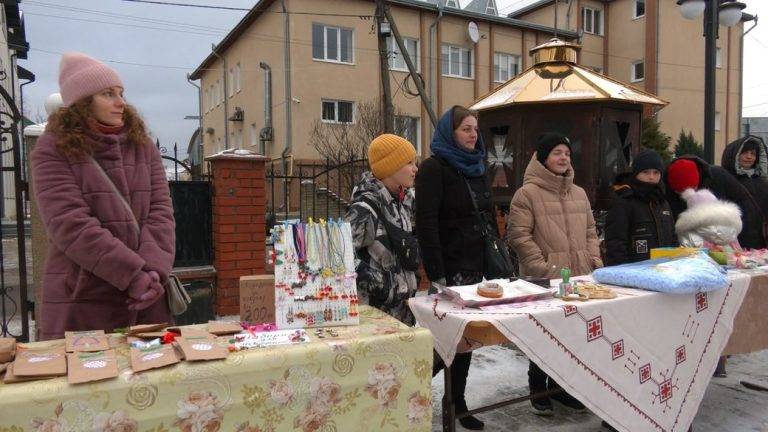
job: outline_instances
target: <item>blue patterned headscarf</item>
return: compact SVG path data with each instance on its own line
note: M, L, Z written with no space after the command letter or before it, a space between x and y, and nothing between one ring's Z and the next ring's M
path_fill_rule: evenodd
M439 121L434 133L430 147L431 152L435 155L446 160L452 166L460 171L465 175L469 177L477 177L485 174L485 160L486 152L483 141L482 136L478 133L478 139L474 150L467 150L455 141L453 133L453 114L455 107L453 107L443 115Z

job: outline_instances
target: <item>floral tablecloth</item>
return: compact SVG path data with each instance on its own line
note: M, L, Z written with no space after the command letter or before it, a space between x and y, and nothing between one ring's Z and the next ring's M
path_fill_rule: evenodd
M465 327L473 321L488 322L587 407L619 430L630 432L656 431L661 432L686 431L696 414L720 355L731 334L734 319L749 287L751 276L737 272L729 272L729 287L706 293L672 295L617 287L618 298L572 303L553 298L530 302L486 307L482 310L461 307L438 295L412 298L409 303L419 324L432 330L435 338L435 349L449 365L453 359L460 341L471 346L474 342L465 340Z
M432 337L427 329L411 328L370 307L361 307L361 325L352 327L336 327L337 337L332 337L326 332L322 340L310 329L310 343L281 346L231 353L227 360L199 363L181 363L167 368L135 374L129 369L128 346L121 342L117 348L120 374L118 378L92 384L68 385L65 377L35 382L0 385L0 432L61 432L68 431L131 432L155 432L178 431L188 432L335 431L430 431L432 414L431 401Z

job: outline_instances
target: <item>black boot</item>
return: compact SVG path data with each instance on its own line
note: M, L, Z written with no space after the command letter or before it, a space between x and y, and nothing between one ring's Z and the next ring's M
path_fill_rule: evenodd
M551 399L558 402L563 405L572 410L581 412L586 410L586 407L582 403L572 396L563 390L562 392L554 394L550 396ZM548 389L551 390L559 389L561 388L550 376L548 379Z
M548 396L533 397L538 394L547 391L547 376L534 362L529 361L528 379L530 395L532 396L531 400L532 412L535 414L543 416L551 416L553 412L552 402Z
M461 414L468 411L465 398L465 392L469 368L471 362L472 352L466 353L458 353L455 358L451 368L452 388L452 396L457 414ZM468 416L459 419L459 423L466 429L473 430L484 430L484 423L476 417L472 416Z

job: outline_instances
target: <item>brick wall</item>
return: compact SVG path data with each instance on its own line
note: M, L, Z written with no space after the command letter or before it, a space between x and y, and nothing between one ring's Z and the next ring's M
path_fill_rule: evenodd
M217 276L216 313L220 315L239 314L239 278L243 276L265 273L265 225L266 203L265 180L265 163L270 159L255 154L239 155L223 153L206 158L211 162L213 181L213 226L214 260Z

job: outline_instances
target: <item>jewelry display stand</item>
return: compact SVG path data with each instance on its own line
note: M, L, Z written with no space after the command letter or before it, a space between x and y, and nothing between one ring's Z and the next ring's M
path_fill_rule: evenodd
M275 285L275 307L276 323L279 329L323 327L359 324L356 278L351 228L349 223L341 221L327 221L314 222L310 219L308 223L293 221L276 226L273 230L274 249L272 259L274 263Z

